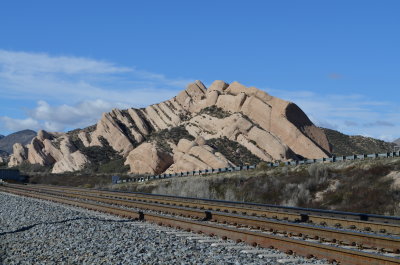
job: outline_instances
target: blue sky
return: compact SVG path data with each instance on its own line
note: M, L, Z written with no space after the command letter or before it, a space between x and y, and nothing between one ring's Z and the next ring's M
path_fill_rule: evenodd
M103 112L115 108L140 107L167 99L177 94L188 82L198 79L209 85L214 80L236 81L265 90L271 94L297 103L317 125L336 129L348 134L358 134L390 140L400 137L400 50L400 29L400 1L288 1L219 1L9 1L0 3L0 134L7 134L25 128L61 131L93 124Z

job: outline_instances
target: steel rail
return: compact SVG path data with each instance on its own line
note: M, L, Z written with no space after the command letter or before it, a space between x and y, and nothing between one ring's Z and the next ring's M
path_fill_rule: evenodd
M123 199L137 200L146 202L150 202L204 209L229 213L239 213L244 215L265 217L273 219L284 220L288 220L296 222L307 222L316 224L316 225L347 228L352 230L356 229L380 233L385 233L389 234L400 235L400 225L385 223L340 218L328 216L310 215L303 215L300 213L295 213L272 210L258 209L253 208L241 207L219 203L205 202L201 200L194 200L196 201L174 199L173 197L145 196L137 196L136 194L108 191L61 187L38 186L40 187L32 187L48 190L62 190L71 191L75 190L81 192L89 193L104 196Z
M51 191L39 189L38 190L21 187L14 187L18 189L40 192L45 192L52 195L59 195L111 204L137 208L144 210L160 211L161 212L204 220L209 220L221 223L228 223L240 226L244 226L273 231L280 231L286 233L291 233L316 239L320 239L325 241L343 243L364 248L384 249L396 253L400 253L400 238L396 238L385 236L380 236L351 231L347 231L303 224L299 224L269 220L262 218L206 211L198 210L191 208L177 206L163 205L145 202L140 202L122 199L118 199L65 191Z
M306 208L287 206L276 205L246 202L228 201L209 199L188 197L184 197L168 195L154 194L133 192L121 191L113 190L113 191L101 189L91 189L97 191L103 191L107 192L127 194L140 197L140 196L148 198L148 197L159 198L170 198L176 200L206 202L204 203L231 205L245 208L254 209L262 209L272 211L278 211L288 213L302 214L316 216L338 218L353 220L357 220L374 222L394 224L400 225L400 217L394 216L386 216L382 215L358 213L319 209ZM81 190L89 190L87 189L61 186L61 188Z
M384 223L396 224L400 225L400 217L371 214L358 213L319 209L306 208L287 206L276 205L256 203L247 202L227 201L210 199L187 197L174 196L170 195L155 194L132 192L113 190L112 191L103 189L92 189L90 190L127 194L135 196L162 198L171 198L175 200L190 201L195 201L218 204L222 204L238 206L247 208L264 209L275 211L288 212L300 214L310 214L315 216L330 217L334 217L353 220L358 220L375 222ZM89 190L87 189L72 187L62 186L58 186L59 187L68 189L85 190ZM53 187L53 186L36 184L35 186Z
M256 245L263 247L273 247L287 252L309 257L313 256L319 258L324 258L337 261L343 264L349 264L362 265L366 264L375 265L387 265L400 264L400 259L386 256L372 254L353 250L334 247L306 241L266 234L261 232L245 231L238 229L220 226L220 225L209 224L199 221L185 220L177 218L140 212L92 203L78 201L59 197L52 195L47 195L18 190L6 188L0 188L3 191L10 192L19 195L48 200L89 209L122 216L130 218L143 220L161 225L165 225L182 229L189 229L195 232L199 232L245 242L249 244Z

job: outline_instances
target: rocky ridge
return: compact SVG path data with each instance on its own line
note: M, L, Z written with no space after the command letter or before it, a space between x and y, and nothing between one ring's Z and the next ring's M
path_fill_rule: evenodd
M66 133L51 133L42 131L26 146L16 144L8 166L17 166L24 162L52 167L52 173L81 170L88 165L97 161L92 152L101 155L103 149L110 150L123 159L125 164L130 167L130 172L154 174L233 166L238 164L231 158L243 152L247 152L259 160L272 161L282 161L301 158L319 158L329 156L331 148L325 133L314 125L297 105L272 96L254 87L247 87L237 82L229 84L222 81L214 81L208 89L199 81L190 84L175 97L169 100L140 109L131 108L126 110L113 109L111 112L105 113L96 125ZM242 149L233 151L228 148L210 144L213 139L224 139L228 146L236 145Z

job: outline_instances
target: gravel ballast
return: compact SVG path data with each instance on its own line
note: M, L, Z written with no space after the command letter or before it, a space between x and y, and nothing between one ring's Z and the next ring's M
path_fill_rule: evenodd
M243 248L230 248L226 246L211 247L211 243L202 243L198 240L185 236L180 235L181 231L169 229L172 233L159 226L131 220L50 202L27 198L0 192L0 264L276 264L278 258L268 257L250 253L240 252L247 247L241 243L235 246L243 246ZM300 258L294 263L323 263L317 260L308 260ZM283 254L275 250L266 250L266 255ZM193 237L199 236L193 233Z

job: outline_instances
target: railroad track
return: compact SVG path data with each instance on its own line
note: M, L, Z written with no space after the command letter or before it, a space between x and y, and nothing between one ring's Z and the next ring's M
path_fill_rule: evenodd
M224 201L208 200L193 198L186 198L171 196L135 193L130 193L89 189L85 189L65 187L39 186L34 188L40 188L44 190L60 190L72 192L83 192L95 195L121 199L125 199L146 202L150 202L167 205L182 206L190 208L200 209L221 212L263 217L272 219L313 224L323 226L356 230L386 234L400 235L400 218L384 216L336 212L312 209L290 208L274 208L260 204L249 204ZM353 219L357 217L361 217L361 219L369 219L369 221L356 219Z
M344 230L313 226L305 224L293 223L272 220L259 216L251 216L239 214L235 214L190 207L186 205L169 205L146 201L136 201L125 198L115 198L101 192L97 194L91 190L85 190L84 194L75 189L61 188L51 188L13 185L0 188L0 190L34 198L44 199L124 216L175 227L219 236L236 240L263 247L272 247L305 256L313 256L335 260L343 264L400 264L400 258L391 256L388 252L400 252L400 238L383 235L376 235ZM376 252L377 253L367 253L365 249ZM352 249L345 248L344 245L350 245ZM163 215L156 213L162 211ZM187 218L176 217L179 215Z

